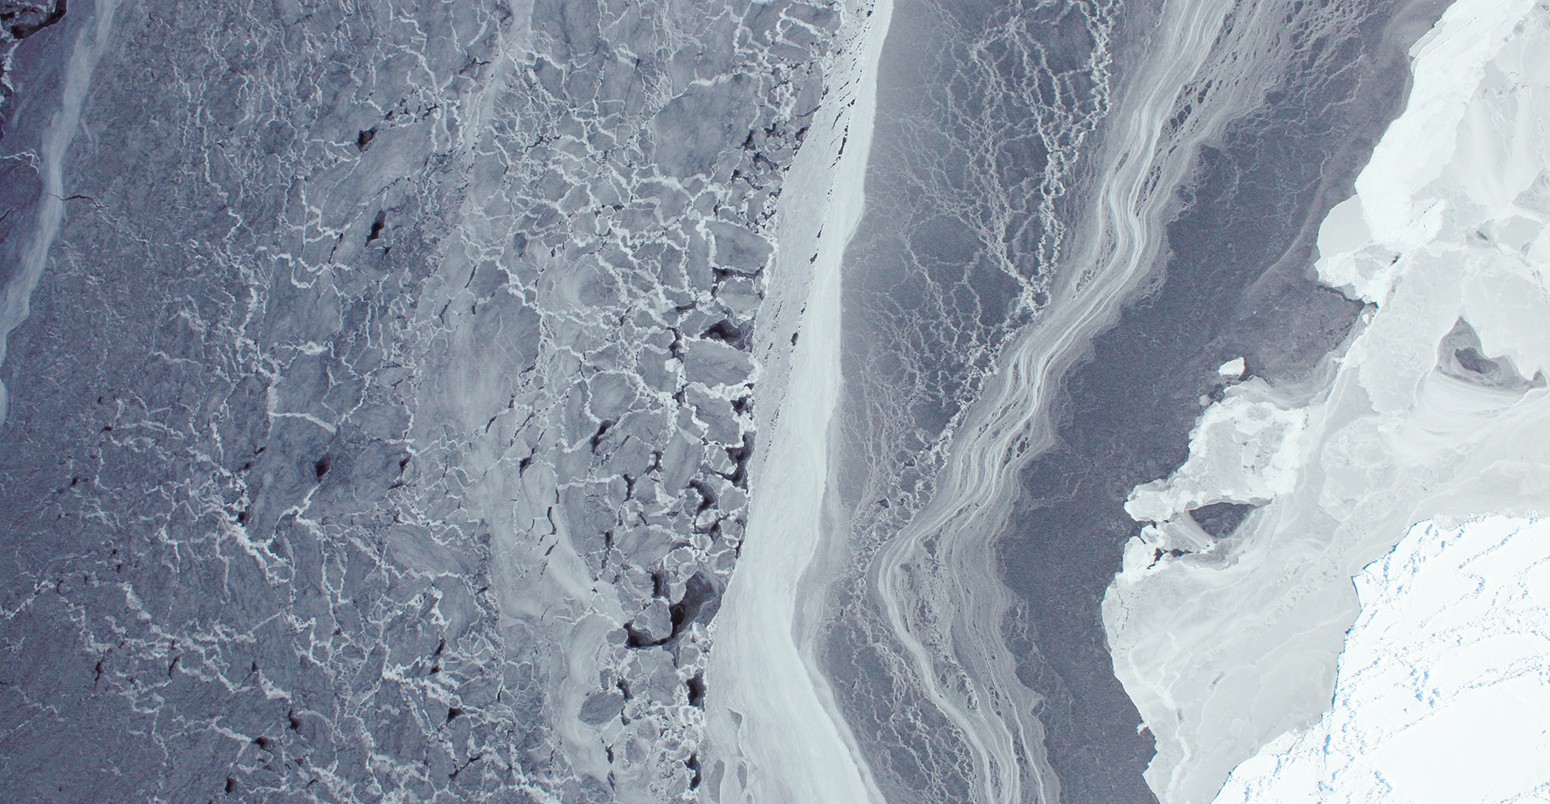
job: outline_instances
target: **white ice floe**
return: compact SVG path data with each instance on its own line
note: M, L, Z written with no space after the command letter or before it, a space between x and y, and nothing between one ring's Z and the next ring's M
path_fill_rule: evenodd
M1430 522L1415 525L1392 552L1370 565L1354 580L1363 610L1350 631L1340 659L1332 710L1310 730L1282 735L1234 771L1216 802L1351 801L1544 801L1550 798L1550 522L1492 517L1449 530Z
M860 221L875 102L877 66L891 15L891 3L878 1L863 18L860 3L846 5L853 37L826 70L831 86L844 87L815 115L813 128L788 177L781 210L780 249L760 325L762 341L793 344L789 355L771 355L771 374L758 390L759 432L770 434L751 468L753 495L741 556L716 621L716 643L707 674L707 731L713 755L710 798L719 801L869 801L882 799L816 664L813 648L814 605L823 598L812 566L822 551L826 523L824 499L830 469L829 428L840 394L840 265L846 243ZM786 335L787 330L801 331L800 341Z
M1550 281L1550 7L1528 0L1459 0L1411 51L1415 78L1407 109L1385 134L1356 184L1357 196L1333 209L1319 233L1319 272L1326 282L1375 305L1349 349L1336 360L1327 392L1309 404L1291 407L1255 380L1236 386L1202 416L1188 462L1169 478L1136 488L1126 509L1151 526L1133 540L1103 606L1117 673L1159 744L1147 780L1164 802L1210 801L1239 762L1265 751L1235 776L1233 795L1255 794L1254 800L1499 800L1550 780L1539 753L1486 756L1497 744L1526 749L1544 738L1547 721L1526 725L1497 717L1533 706L1548 687L1544 660L1524 674L1513 658L1527 645L1486 639L1507 634L1501 623L1429 620L1406 605L1464 614L1473 606L1544 606L1542 568L1528 588L1537 601L1510 601L1486 590L1509 589L1550 552L1543 526L1523 529L1507 547L1501 523L1447 535L1454 524L1485 515L1543 516L1550 505ZM1455 673L1466 659L1480 684L1443 696L1458 680L1436 675L1405 681L1439 693L1406 709L1359 685L1387 674L1362 657L1364 635L1381 637L1388 652L1412 659L1401 674L1434 660ZM1229 540L1197 554L1163 557L1156 547L1190 507L1219 500L1265 503ZM1414 522L1439 523L1415 530L1406 545L1353 586L1351 578L1395 547ZM1466 746L1440 756L1431 729L1452 730ZM1383 773L1394 792L1361 786L1368 771ZM1486 640L1455 658L1446 643L1457 638ZM1305 788L1309 773L1349 788ZM1324 717L1334 693L1336 709L1311 736L1295 736ZM1336 659L1347 652L1336 691Z
M1303 451L1301 443L1308 416L1306 410L1288 410L1267 399L1259 398L1263 384L1254 381L1229 390L1222 402L1207 409L1192 433L1190 457L1168 480L1147 483L1134 489L1124 508L1135 520L1162 523L1193 508L1220 502L1262 503L1294 489Z

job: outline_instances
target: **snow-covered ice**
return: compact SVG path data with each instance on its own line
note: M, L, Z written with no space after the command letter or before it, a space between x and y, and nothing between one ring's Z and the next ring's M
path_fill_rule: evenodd
M1363 607L1341 654L1332 710L1308 731L1283 735L1236 768L1216 802L1365 801L1550 801L1550 522L1491 517L1448 530L1430 521L1415 525L1392 552L1367 567L1354 581Z

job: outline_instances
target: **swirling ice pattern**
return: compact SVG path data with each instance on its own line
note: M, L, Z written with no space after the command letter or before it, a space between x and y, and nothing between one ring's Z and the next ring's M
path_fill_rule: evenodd
M889 128L887 98L880 106L876 148L886 154L868 181L868 206L902 225L864 224L851 253L868 300L855 300L869 344L853 345L861 378L846 422L850 469L838 479L854 512L850 525L855 562L836 606L847 613L831 630L827 662L832 675L888 678L881 689L850 688L841 697L853 722L878 736L865 746L886 790L987 801L1055 800L1061 785L1041 751L1042 729L1034 714L1040 695L1020 682L1001 627L1013 602L998 579L993 538L1006 524L1021 467L1052 443L1051 393L1090 339L1147 280L1159 263L1177 192L1189 180L1198 148L1255 108L1308 43L1349 38L1368 12L1354 3L1224 3L1177 0L1159 10L1155 32L1130 31L1112 40L1113 5L1080 6L1091 48L1060 81L1048 71L1049 55L1032 41L1059 27L1026 25L1043 7L1017 10L1026 17L978 19L978 28L931 6L922 15L946 41L942 62L927 60L925 86L947 88L920 103L941 117ZM1057 127L1062 137L1043 136L1044 171L1013 170L1005 161L1025 138L1007 137L999 124L1009 108L1028 115L1023 133ZM957 253L927 252L909 237L945 217L970 234ZM1018 303L998 309L989 299L1009 290ZM1061 203L1084 174L1079 205ZM871 598L877 606L862 618L851 604ZM1130 57L1114 85L1110 64ZM1078 147L1096 155L1085 167L1074 154ZM1071 91L1077 75L1087 79L1086 93ZM1117 41L1138 51L1113 55ZM1054 216L1071 209L1069 229ZM885 281L904 290L878 293ZM1151 18L1132 9L1132 24Z
M1057 209L1082 146L1108 106L1111 4L1018 3L986 10L973 4L898 4L882 73L873 162L867 185L868 211L847 258L847 307L863 323L847 325L846 360L863 379L842 422L845 432L847 474L865 480L842 491L857 508L851 525L859 568L882 541L869 536L895 530L930 496L930 477L941 456L934 451L953 414L971 398L1007 335L1047 300L1051 264L1063 240ZM876 713L862 718L856 730L881 734L875 753L894 756L893 787L953 799L970 795L976 777L987 779L995 796L1016 788L1016 763L1005 763L992 774L962 746L931 740L946 720L907 686L880 693L856 686L848 702ZM846 641L886 649L888 623L868 617L844 625L869 632ZM900 655L879 655L891 668L830 673L839 678L906 678ZM1062 30L1070 41L1057 47L1039 38L1047 30ZM894 64L886 63L894 49L907 54ZM959 237L945 248L939 237Z

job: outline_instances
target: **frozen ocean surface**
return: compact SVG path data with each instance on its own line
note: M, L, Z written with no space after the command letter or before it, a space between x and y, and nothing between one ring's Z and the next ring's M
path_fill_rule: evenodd
M1550 494L1547 95L1550 10L1537 0L176 0L0 0L0 782L15 799L600 802L1164 802L1334 800L1532 800L1545 794L1545 511Z

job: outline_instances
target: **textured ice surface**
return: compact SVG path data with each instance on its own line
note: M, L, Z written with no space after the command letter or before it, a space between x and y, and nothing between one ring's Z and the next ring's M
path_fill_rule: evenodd
M6 107L15 88L10 78L16 46L23 40L59 22L67 11L66 0L0 0L0 130L3 130L3 122L8 111Z
M11 397L0 438L2 780L18 799L268 798L666 801L699 795L709 627L741 547L756 434L753 389L793 333L755 338L782 203L783 178L826 96L825 69L843 25L857 26L867 9L828 2L261 2L81 3L15 49L3 141L4 383Z
M1252 381L1234 387L1199 420L1184 467L1133 491L1129 510L1154 524L1132 540L1103 607L1118 673L1159 743L1147 780L1165 801L1209 801L1233 767L1269 744L1230 788L1231 800L1295 800L1323 780L1336 800L1458 800L1517 795L1550 778L1529 744L1541 740L1545 722L1495 718L1493 706L1530 707L1544 695L1544 662L1513 657L1544 648L1517 642L1512 655L1493 653L1494 637L1542 639L1532 626L1521 632L1515 618L1540 616L1539 582L1529 577L1544 560L1543 528L1489 524L1450 531L1461 519L1492 513L1543 516L1550 491L1549 440L1550 288L1545 271L1550 214L1550 141L1546 140L1550 11L1542 3L1460 0L1413 49L1414 86L1406 110L1382 136L1350 199L1335 207L1320 229L1320 277L1371 303L1357 334L1308 393ZM1226 538L1183 556L1159 552L1159 534L1188 528L1190 506L1210 498L1266 503ZM1416 675L1404 684L1421 696L1409 710L1368 683L1389 672ZM1444 679L1456 658L1440 651L1476 643L1467 655L1479 688ZM1436 521L1412 531L1404 546L1352 585L1349 579L1390 551L1413 522ZM1466 743L1475 746L1448 764L1434 751ZM1472 752L1512 744L1516 761ZM1329 706L1333 689L1336 710L1305 736L1281 736L1314 725ZM1392 769L1391 793L1369 774ZM1473 620L1427 619L1431 608ZM1387 651L1395 665L1375 663L1373 650ZM1445 765L1449 780L1426 782Z
M820 569L836 577L821 632L820 663L883 795L898 799L1128 801L1152 798L1141 776L1152 746L1108 656L1099 605L1135 525L1122 508L1130 488L1184 462L1190 421L1228 383L1217 367L1239 356L1257 376L1299 376L1343 337L1358 308L1310 280L1316 222L1344 195L1376 136L1403 100L1403 49L1420 33L1410 18L1426 11L1387 3L941 4L897 3L882 63L865 215L847 252L843 396L836 435L834 558ZM1002 121L1010 109L1067 135L1031 143L1009 134ZM1217 531L1232 529L1243 510L1204 508L1201 516Z
M1550 523L1491 517L1448 530L1428 521L1414 526L1392 551L1354 578L1361 611L1347 635L1338 665L1332 709L1309 729L1280 736L1236 768L1215 800L1220 803L1293 801L1524 802L1550 799L1550 588Z

